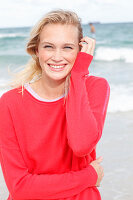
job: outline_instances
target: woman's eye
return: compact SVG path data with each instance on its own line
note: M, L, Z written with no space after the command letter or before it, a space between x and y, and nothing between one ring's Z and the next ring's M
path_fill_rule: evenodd
M72 47L68 46L64 47L64 48L68 49L72 49Z
M44 46L44 48L51 48L53 47L49 45L45 45L47 46Z

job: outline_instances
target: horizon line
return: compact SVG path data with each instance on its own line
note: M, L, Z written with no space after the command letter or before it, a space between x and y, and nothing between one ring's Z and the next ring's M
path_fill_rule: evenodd
M88 25L89 23L96 24L119 24L122 23L120 24L124 23L126 24L127 23L133 23L133 21L121 22L105 22L95 21L91 21L86 23L80 23L83 25ZM11 26L13 27L9 26L5 27L0 27L0 29L14 28L31 28L35 25L31 26L33 25L27 25L23 26Z

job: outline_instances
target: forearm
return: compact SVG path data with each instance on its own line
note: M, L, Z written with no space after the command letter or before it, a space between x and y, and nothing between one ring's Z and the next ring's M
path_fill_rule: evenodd
M71 72L70 87L66 103L66 108L67 130L67 134L68 142L70 146L74 153L78 156L84 156L88 154L93 150L100 138L102 133L107 107L108 102L109 94L108 95L109 88L108 84L106 80L101 78L99 80L98 78L94 79L88 76L88 84L86 83L86 79L85 74L89 74L88 69L92 59L91 55L84 53L79 53L79 54Z
M67 134L68 142L70 146L76 155L80 156L84 155L84 157L87 153L91 152L92 148L96 142L99 136L100 132L97 122L91 109L89 104L85 83L85 77L83 77L78 74L73 74L71 77L71 87L69 91L69 95L67 101L66 107L67 113L66 111L67 121Z
M97 180L97 176L96 172L92 166L90 165L83 169L79 171L72 171L60 174L32 174L28 172L28 170L23 164L22 160L21 160L19 151L10 149L12 156L9 156L9 149L4 148L0 148L1 152L0 156L1 164L5 180L8 188L11 194L13 199L23 199L27 200L32 199L54 199L71 197L72 196L78 194L82 191L88 187L96 186L95 185Z

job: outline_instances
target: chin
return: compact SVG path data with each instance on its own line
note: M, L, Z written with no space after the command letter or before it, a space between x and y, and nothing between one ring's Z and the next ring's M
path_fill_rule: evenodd
M49 77L51 79L57 81L65 79L63 80L65 80L68 75L69 75L71 70L70 69L70 68L65 70L61 72L54 72L50 70L48 69L50 68L45 68L44 72L45 76Z
M61 73L63 74L59 73L58 74L54 73L56 74L52 73L54 74L49 73L49 74L46 75L48 76L52 79L55 80L59 80L66 79L66 77L67 77L69 73Z
M63 80L65 80L67 75L63 76L64 75L60 76L49 76L51 79L57 81L65 79Z

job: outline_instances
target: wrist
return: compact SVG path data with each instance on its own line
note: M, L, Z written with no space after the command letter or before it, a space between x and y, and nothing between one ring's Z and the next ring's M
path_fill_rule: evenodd
M98 179L98 175L95 169L92 165L91 166L89 163L88 168L91 173L93 177L93 181L95 187L96 184Z
M83 75L89 74L89 73L88 69L91 62L93 58L93 56L84 52L79 52L77 55L77 57L73 66L73 67L71 71L71 73L77 73Z

